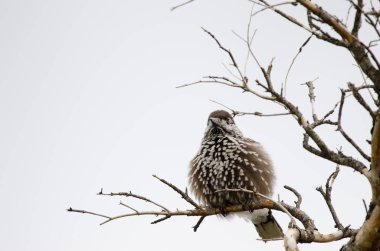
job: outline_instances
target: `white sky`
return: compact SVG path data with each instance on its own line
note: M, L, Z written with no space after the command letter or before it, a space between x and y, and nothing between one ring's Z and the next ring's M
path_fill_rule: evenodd
M282 242L260 243L253 226L239 219L228 221L212 217L206 218L196 234L191 229L198 218L174 218L156 225L149 224L155 217L138 217L119 220L99 227L102 219L91 216L67 213L65 209L70 207L95 211L107 214L124 213L125 209L118 205L120 200L141 209L154 209L150 206L132 199L100 197L95 195L102 187L106 192L132 191L149 197L173 209L186 209L191 208L173 192L150 176L155 174L183 188L187 185L188 163L197 151L210 111L222 108L208 100L216 100L236 109L245 111L280 112L281 108L235 90L219 86L207 85L176 89L175 86L194 81L205 75L229 75L221 63L229 63L228 59L199 27L205 27L216 35L225 46L234 52L239 63L244 64L246 51L242 42L231 31L245 35L251 5L248 1L217 0L197 1L171 13L168 9L182 1L79 0L53 1L2 0L0 4L0 193L1 202L0 250L15 251L38 251L157 250L161 251L206 249L219 250L281 250ZM261 142L272 156L278 174L277 193L290 204L295 197L281 187L286 184L296 188L303 194L302 208L314 219L319 230L325 233L334 231L334 224L322 197L314 188L324 184L327 177L335 169L335 165L317 158L302 150L302 133L292 118L279 118L240 117L235 120L245 135ZM310 110L305 86L299 84L316 78L317 111L322 114L329 110L339 97L339 86L343 87L350 80L357 84L363 83L361 76L348 52L312 39L295 64L288 80L288 97L309 116ZM274 56L273 80L278 88L283 81L291 61L308 34L270 12L264 12L253 18L252 31L258 29L254 41L255 52L262 64L267 65ZM343 224L355 227L360 225L364 217L362 198L369 199L369 188L364 178L343 167L333 190L334 204ZM370 120L360 107L352 106L349 100L345 112L346 128L368 153L369 148L364 141L369 138ZM353 152L341 138L327 131L322 131L332 149L342 147L348 154ZM301 245L302 250L336 250L344 242L328 244ZM331 6L337 16L346 17L346 0ZM251 81L261 77L254 64L249 64L248 76ZM285 229L289 221L282 213L275 214ZM289 11L304 18L304 13L290 6ZM326 8L329 1L321 1Z

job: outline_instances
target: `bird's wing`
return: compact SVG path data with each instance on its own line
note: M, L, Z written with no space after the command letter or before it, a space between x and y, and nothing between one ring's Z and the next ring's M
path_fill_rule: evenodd
M275 176L272 162L269 156L264 149L260 143L248 138L244 138L242 144L243 148L240 156L244 163L244 172L250 181L254 181L254 187L256 191L266 195L271 195L273 192L273 188L275 180Z

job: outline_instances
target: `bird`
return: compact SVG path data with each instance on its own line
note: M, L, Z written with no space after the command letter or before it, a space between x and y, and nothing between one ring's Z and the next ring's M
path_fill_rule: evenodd
M254 193L248 193L241 191L223 191L223 189L245 189L257 192L266 196L272 196L276 177L271 159L260 143L244 136L235 123L231 114L224 110L217 110L210 113L208 118L206 130L205 130L199 151L191 161L188 175L190 191L194 194L196 199L208 207L221 209L222 214L227 206L238 205L249 205L258 199ZM257 233L263 240L283 237L283 231L269 209L251 210L244 212L239 215L255 225Z

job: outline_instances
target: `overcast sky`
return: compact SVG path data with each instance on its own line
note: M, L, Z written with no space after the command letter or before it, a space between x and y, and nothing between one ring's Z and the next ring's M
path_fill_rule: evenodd
M216 35L223 44L234 52L239 63L244 65L246 54L244 44L232 31L245 36L251 7L248 0L199 0L170 13L170 8L182 1L78 0L55 1L51 0L2 0L0 4L0 194L1 201L0 249L10 251L41 251L156 250L160 251L183 250L281 250L282 242L263 243L256 240L258 236L253 226L239 219L225 220L208 216L196 234L191 229L198 219L190 217L174 218L156 225L149 225L155 217L139 217L123 219L99 226L102 219L93 216L68 213L64 210L70 207L112 215L128 211L118 204L120 200L140 209L154 209L153 207L130 198L112 198L95 196L102 187L105 192L132 191L154 199L172 209L186 209L190 208L178 195L151 177L155 174L183 188L187 186L188 163L197 152L210 111L222 108L209 100L215 100L235 109L250 112L283 112L281 107L260 100L249 94L225 87L212 85L200 85L179 89L175 86L195 81L206 75L230 75L222 64L229 64L228 58L200 28L205 27ZM319 230L324 233L335 231L333 221L321 196L314 188L323 184L336 165L314 157L302 149L302 132L292 117L237 117L236 122L245 136L261 142L273 158L277 174L276 195L291 204L295 197L281 187L289 185L299 190L303 196L302 208L314 219ZM300 84L316 78L317 113L326 113L340 97L339 87L344 87L348 80L360 85L363 81L361 75L348 52L326 44L313 38L297 60L288 78L287 96L310 118L310 109L306 87ZM273 81L280 88L292 60L301 45L310 35L268 11L255 15L250 32L256 31L253 47L260 62L266 66L274 56ZM343 167L333 189L333 202L343 224L358 228L364 219L365 211L361 200L370 198L370 190L364 178ZM352 105L350 98L344 111L346 128L368 153L369 147L364 140L369 138L370 121L362 109ZM333 150L342 146L345 152L357 155L333 130L320 131ZM321 1L321 5L332 9L337 16L346 19L347 1ZM301 244L302 250L338 250L345 241L329 244ZM249 62L246 75L255 89L254 80L261 77L255 64ZM275 214L283 228L287 228L288 218L279 212ZM306 14L294 7L287 7L289 11L304 20Z

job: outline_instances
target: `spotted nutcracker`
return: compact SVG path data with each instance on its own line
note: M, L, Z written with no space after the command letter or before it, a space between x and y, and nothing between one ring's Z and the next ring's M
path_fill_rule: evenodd
M253 193L237 192L214 192L226 188L233 189L242 188L255 191L268 196L272 195L274 186L275 176L271 160L268 155L264 150L260 143L248 138L244 137L241 132L235 124L231 115L227 112L223 110L217 110L210 114L208 120L207 127L202 140L200 149L190 164L189 178L190 188L195 195L197 199L209 207L218 208L222 210L231 205L248 205L252 202L258 200ZM279 238L283 236L281 228L268 209L255 210L251 213L247 212L242 215L254 224L260 237L264 239Z

